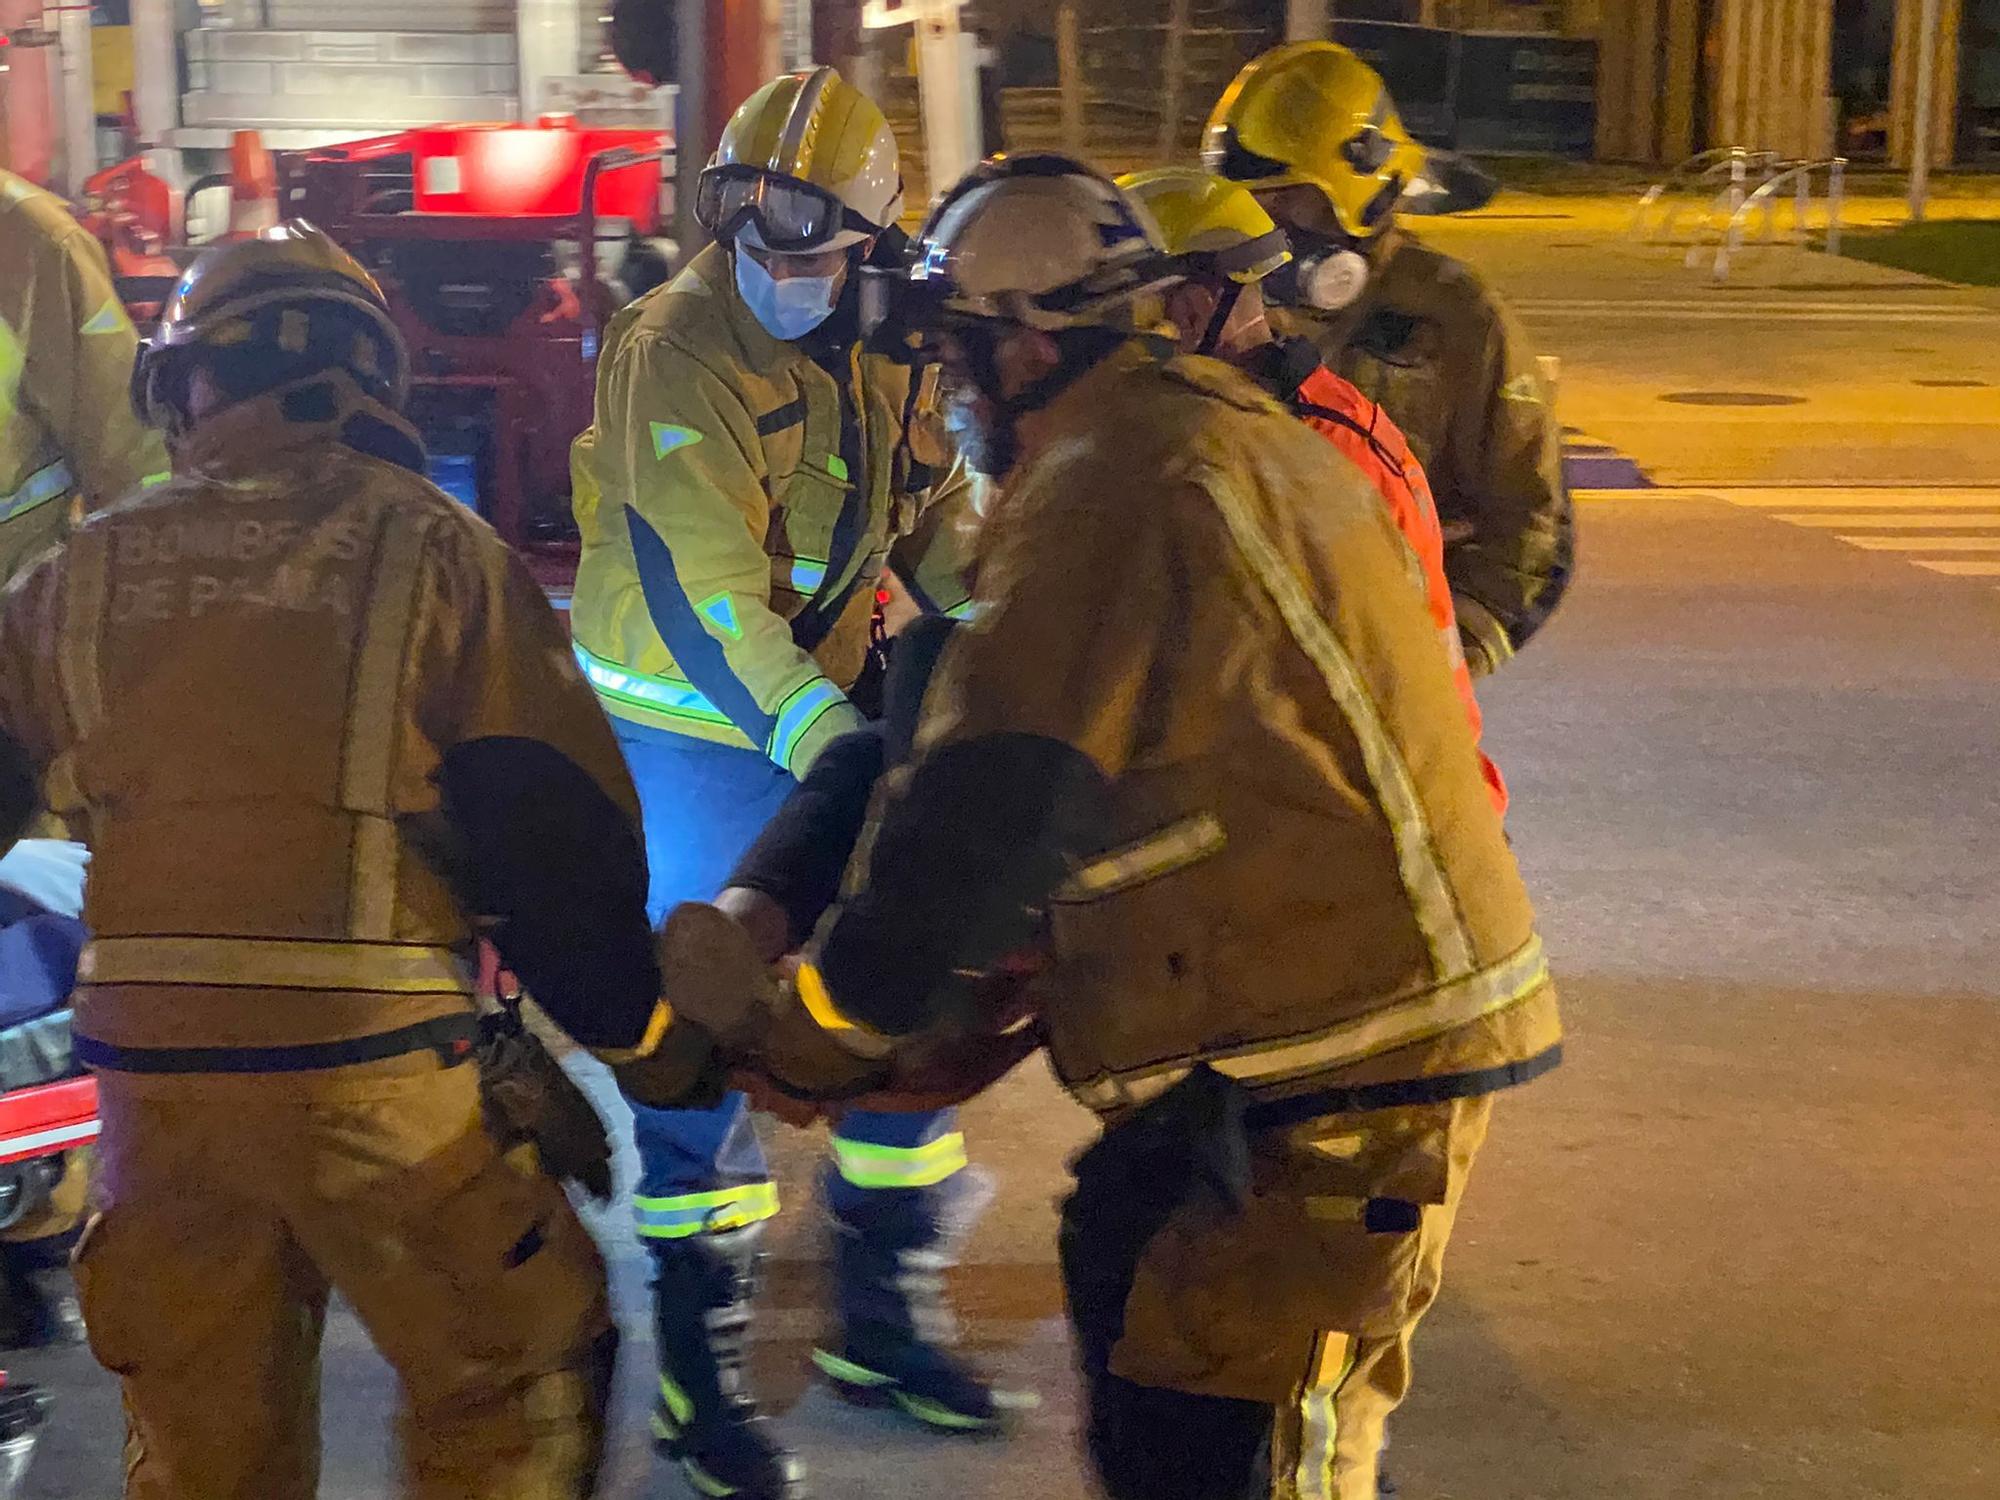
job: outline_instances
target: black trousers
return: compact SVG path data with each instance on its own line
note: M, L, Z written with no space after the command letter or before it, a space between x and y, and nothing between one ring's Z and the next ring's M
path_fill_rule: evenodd
M1199 1160L1208 1142L1231 1137L1228 1102L1215 1079L1171 1094L1131 1124L1111 1130L1076 1162L1077 1190L1063 1205L1059 1250L1070 1320L1084 1382L1086 1450L1101 1488L1111 1500L1266 1500L1271 1491L1275 1408L1267 1404L1142 1386L1110 1372L1111 1353L1123 1332L1125 1308L1140 1256L1202 1172ZM1232 1175L1227 1165L1207 1175Z

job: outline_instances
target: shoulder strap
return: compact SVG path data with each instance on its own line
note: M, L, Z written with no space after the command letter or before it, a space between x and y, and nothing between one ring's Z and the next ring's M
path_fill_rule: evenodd
M1407 481L1407 472L1401 460L1381 440L1371 426L1364 425L1348 413L1294 396L1289 404L1295 415L1302 419L1315 419L1334 423L1358 435L1367 442L1374 457L1398 479Z

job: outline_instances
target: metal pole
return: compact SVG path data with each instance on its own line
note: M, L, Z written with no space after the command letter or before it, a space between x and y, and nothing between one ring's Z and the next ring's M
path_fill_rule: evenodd
M77 3L45 10L45 23L52 22L57 33L63 122L63 186L72 195L79 193L85 181L97 172L96 120L90 8Z
M1288 0L1286 11L1286 39L1290 41L1311 40L1325 40L1329 37L1330 23L1328 0Z
M1081 52L1077 0L1064 0L1057 11L1057 38L1063 148L1072 155L1081 155L1084 144L1084 105L1085 85Z
M1911 223L1924 220L1927 200L1932 128L1932 100L1940 4L1938 0L1921 0L1915 44L1917 48L1916 71L1911 130L1911 158L1908 188L1908 210Z
M547 106L547 81L554 77L572 76L579 73L582 29L579 0L520 0L516 13L518 118L531 122Z
M1185 47L1190 18L1190 0L1172 0L1168 22L1164 66L1164 89L1157 147L1162 160L1172 160L1178 144L1185 69Z
M175 42L176 30L172 0L134 0L131 11L134 58L134 109L140 142L147 147L162 148L179 121L180 102Z
M951 0L933 0L917 17L920 101L923 119L930 190L934 196L950 188L977 164L977 95L968 92L957 5Z
M711 58L707 5L687 4L674 8L679 69L674 96L674 206L675 272L679 271L710 241L695 217L698 179L707 161L711 88L710 69L721 69L720 38L715 38L717 56Z
M1842 221L1844 202L1844 173L1847 159L1840 157L1833 157L1830 166L1828 197L1828 226L1825 249L1828 255L1837 256L1840 252Z

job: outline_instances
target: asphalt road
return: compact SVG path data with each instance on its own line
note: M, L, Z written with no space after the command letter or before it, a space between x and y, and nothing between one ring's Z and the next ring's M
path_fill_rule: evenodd
M1561 978L1572 1037L1568 1066L1502 1103L1448 1262L1446 1295L1420 1340L1417 1392L1395 1424L1395 1467L1411 1500L1840 1500L1868 1496L1987 1500L2000 1492L2000 1201L1991 1166L2000 1128L2000 927L1994 727L2000 717L2000 493L1752 492L1757 481L1824 482L1776 412L1755 439L1700 421L1641 443L1654 470L1681 463L1727 492L1667 488L1584 500L1580 582L1559 618L1486 692L1491 741L1515 788L1514 832ZM1090 1122L1032 1068L967 1113L973 1150L1000 1188L955 1285L974 1349L1010 1381L1043 1394L1036 1422L1009 1442L941 1442L841 1407L808 1378L806 1355L822 1323L811 1138L773 1132L786 1196L757 1354L758 1378L826 1500L1080 1496L1072 1391L1052 1252L1053 1198ZM83 1354L14 1359L15 1372L53 1387L62 1404L27 1494L110 1500L119 1480L117 1395ZM386 1494L385 1416L394 1385L348 1318L335 1318L328 1351L328 1498ZM652 1464L639 1424L647 1387L642 1263L616 1216L603 1225L628 1319L624 1425L607 1492L616 1498L687 1493ZM1568 369L1599 359L1609 373L1565 377L1568 404L1658 356L1660 384L1685 389L1690 370L1659 355L1679 335L1658 316L1562 323L1558 314L1533 325L1556 331ZM1991 480L2000 415L1973 411L1959 484ZM1955 327L1934 352L1940 377L1992 351L1987 330ZM1784 372L1837 386L1817 365ZM1992 573L1935 567L1991 560Z

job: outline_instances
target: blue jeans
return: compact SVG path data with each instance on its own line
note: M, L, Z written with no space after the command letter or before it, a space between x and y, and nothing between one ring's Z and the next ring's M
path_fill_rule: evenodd
M761 754L617 721L617 733L639 795L650 871L649 909L656 924L676 903L714 898L738 859L797 784ZM642 1175L634 1197L638 1233L650 1242L736 1228L774 1215L778 1198L744 1096L733 1094L710 1110L633 1108ZM924 1218L945 1214L949 1182L966 1164L955 1110L908 1115L848 1111L836 1125L824 1185L829 1208L843 1223L869 1216L886 1191Z

